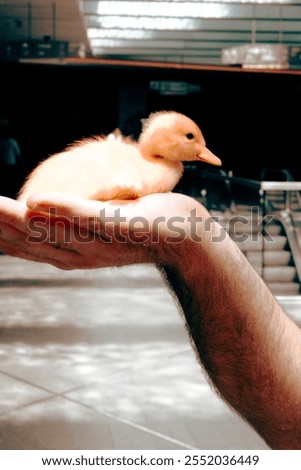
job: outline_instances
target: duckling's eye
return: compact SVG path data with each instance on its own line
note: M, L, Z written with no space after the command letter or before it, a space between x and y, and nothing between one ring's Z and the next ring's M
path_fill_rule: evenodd
M186 138L190 140L194 139L194 134L192 133L187 133L186 136Z

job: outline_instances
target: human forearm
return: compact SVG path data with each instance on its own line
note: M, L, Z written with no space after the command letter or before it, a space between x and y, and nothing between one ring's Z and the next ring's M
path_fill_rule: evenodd
M295 371L300 368L301 344L300 330L282 310L266 286L233 242L217 226L203 222L203 241L186 240L185 244L174 247L177 253L170 262L161 267L168 283L181 305L193 344L202 364L218 392L240 415L250 423L273 449L301 449L301 376ZM205 222L206 212L199 208Z

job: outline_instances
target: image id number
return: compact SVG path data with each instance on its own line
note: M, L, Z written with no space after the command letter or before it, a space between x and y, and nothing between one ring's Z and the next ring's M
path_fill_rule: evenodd
M190 466L200 465L201 466L217 466L219 465L224 466L231 465L229 466L242 465L256 465L259 461L259 456L255 455L251 456L245 456L241 455L237 456L233 455L234 456L224 455L186 455L185 458L185 465Z

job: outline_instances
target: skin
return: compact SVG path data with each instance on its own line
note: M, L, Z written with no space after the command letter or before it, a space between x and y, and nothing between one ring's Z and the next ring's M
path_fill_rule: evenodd
M133 201L120 201L104 203L60 196L45 193L32 196L27 202L29 211L24 203L0 197L0 249L13 256L51 264L62 269L90 269L139 263L156 264L176 300L183 315L196 354L214 388L229 405L234 410L253 427L272 449L301 449L301 331L283 310L241 252L217 222L213 221L204 207L191 198L175 193L155 194ZM53 214L49 220L48 211Z

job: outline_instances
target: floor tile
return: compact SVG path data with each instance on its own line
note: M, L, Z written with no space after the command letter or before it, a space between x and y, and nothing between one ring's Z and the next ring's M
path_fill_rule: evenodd
M0 259L0 449L267 449L266 445L256 433L222 401L212 389L195 357L183 320L173 299L157 270L152 266L135 266L118 269L61 271L51 266L19 260L4 255ZM299 299L294 302L281 299L282 304L296 317L298 309Z
M107 413L118 418L141 424L150 430L157 431L184 443L192 448L211 449L227 449L229 444L234 448L244 448L249 440L248 448L268 449L265 444L250 427L231 411L209 386L190 350L180 354L168 357L153 363L149 369L143 367L128 371L126 375L113 378L109 383L104 382L71 392L68 396L81 403L85 403L101 412ZM227 424L235 430L235 422L237 425L237 432L228 433Z
M150 433L146 430L124 423L75 403L61 398L56 398L20 409L0 418L0 449L12 450L16 449L21 450L27 449L72 450L131 449L181 449L181 445L155 433Z
M13 368L10 375L0 373L0 416L11 411L12 410L21 408L35 402L43 401L48 398L53 396L45 390L36 387L28 383L19 380L13 376Z

